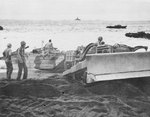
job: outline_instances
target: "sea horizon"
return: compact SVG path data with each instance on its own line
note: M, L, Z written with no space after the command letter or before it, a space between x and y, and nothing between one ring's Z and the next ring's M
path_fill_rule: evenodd
M76 18L79 18L80 19L79 22L82 21L105 21L108 22L106 21L111 22L150 22L150 19L146 19L138 20L140 19L135 20L131 20L123 19L119 20L121 19L116 20L118 19L114 20L110 19L111 20L107 19L86 19L82 18L84 19L77 17L71 19L70 18L68 19L15 19L11 18L13 19L6 18L2 19L4 18L0 18L1 22L2 20L9 21L7 20L18 21L76 21Z

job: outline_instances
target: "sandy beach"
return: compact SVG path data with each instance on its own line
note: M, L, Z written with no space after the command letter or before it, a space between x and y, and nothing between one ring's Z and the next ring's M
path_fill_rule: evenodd
M84 117L125 117L150 117L150 112L149 110L150 106L150 99L148 95L148 89L144 93L140 88L130 84L132 81L125 82L123 81L115 81L97 83L96 85L84 86L78 82L73 80L69 80L61 75L53 75L55 76L50 76L45 79L32 79L21 81L11 80L13 81L1 80L0 83L0 116L3 117ZM146 84L144 84L145 89Z

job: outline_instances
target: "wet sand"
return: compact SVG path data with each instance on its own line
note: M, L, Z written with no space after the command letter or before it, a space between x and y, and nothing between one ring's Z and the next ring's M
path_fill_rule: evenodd
M86 86L84 86L80 83L74 80L67 80L69 79L56 74L52 76L48 76L43 79L30 79L22 81L18 81L14 80L8 81L4 79L0 80L0 117L150 117L150 98L148 92L150 91L146 88L150 87L149 83L138 87L138 79L136 82L134 81L119 81L102 82Z

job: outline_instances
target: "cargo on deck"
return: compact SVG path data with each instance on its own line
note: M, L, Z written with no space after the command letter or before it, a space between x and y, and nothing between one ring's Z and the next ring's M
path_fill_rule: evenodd
M144 51L146 52L126 52L108 53L102 53L86 54L85 59L75 64L69 69L63 72L63 75L69 77L67 76L72 76L72 77L77 79L85 83L91 83L101 81L113 80L124 79L132 78L149 77L150 75L150 52Z

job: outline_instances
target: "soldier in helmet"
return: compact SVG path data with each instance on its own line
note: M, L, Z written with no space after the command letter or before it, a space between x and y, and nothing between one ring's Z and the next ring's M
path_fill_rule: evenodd
M8 80L12 79L11 78L11 76L13 69L13 67L11 58L12 54L12 50L11 49L12 45L13 44L9 43L8 42L7 47L4 51L3 54L5 61L7 69L6 75Z
M53 44L51 38L48 43L45 45L44 50L45 50L45 54L48 55L53 51Z
M25 54L25 49L29 47L27 46L26 48L26 42L25 41L21 41L20 45L21 43L21 46L17 51L18 65L18 69L19 67L18 72L17 80L20 80L21 79L22 71L24 68L24 72L23 79L27 79L28 71L26 63Z
M99 36L98 39L97 46L98 46L102 45L103 37Z

